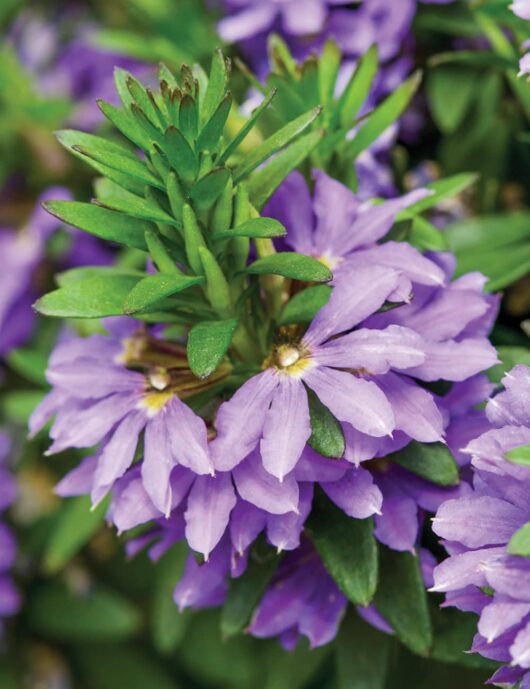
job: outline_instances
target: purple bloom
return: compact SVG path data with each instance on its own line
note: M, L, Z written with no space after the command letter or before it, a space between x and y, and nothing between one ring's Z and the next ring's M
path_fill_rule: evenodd
M510 5L510 9L519 17L526 20L530 20L530 0L516 0Z
M434 574L434 590L448 593L446 604L479 613L478 634L471 649L487 657L511 664L511 668L502 668L491 680L513 685L523 677L523 686L530 681L530 674L524 674L530 667L530 561L526 558L508 555L507 545L514 534L530 520L530 504L528 500L530 485L530 471L527 467L511 463L504 459L506 452L518 446L530 443L530 368L517 365L503 380L505 390L491 399L486 407L491 428L469 444L466 451L470 455L474 470L473 493L457 500L449 500L440 506L433 524L434 531L442 537L450 557L437 567Z

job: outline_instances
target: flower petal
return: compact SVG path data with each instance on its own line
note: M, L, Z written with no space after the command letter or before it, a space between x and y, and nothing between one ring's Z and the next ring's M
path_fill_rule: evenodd
M383 497L380 490L374 483L371 473L363 468L354 468L349 470L344 478L335 482L324 483L322 487L328 497L350 517L358 519L364 519L380 512L383 501Z
M288 475L282 483L264 469L259 453L255 452L233 470L233 475L237 490L240 496L247 501L271 514L282 514L293 511L298 513L299 493L298 483L292 474Z

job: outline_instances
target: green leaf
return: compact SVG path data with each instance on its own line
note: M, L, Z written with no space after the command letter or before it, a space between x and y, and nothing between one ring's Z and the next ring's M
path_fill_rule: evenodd
M202 123L206 122L211 118L221 102L225 94L228 83L229 74L227 61L225 59L221 50L216 50L213 57L206 91L200 113Z
M55 279L59 287L64 287L88 278L105 277L109 276L114 277L120 277L125 276L136 277L140 279L145 276L145 273L134 269L118 266L87 266L85 267L75 268L64 271L55 275Z
M412 441L404 448L388 456L389 459L416 474L434 483L445 486L454 486L459 484L459 469L452 454L445 444L438 442L429 444Z
M501 362L487 371L487 374L490 380L495 383L500 383L505 374L518 364L524 364L530 367L530 350L522 346L500 346L496 348L498 356Z
M378 610L394 629L398 638L412 651L421 655L426 655L433 644L433 636L427 601L427 596L422 576L418 557L406 552L394 551L381 544L379 548L380 558L380 579L374 601Z
M120 315L124 313L123 307L125 300L133 288L138 282L140 278L129 276L98 276L80 280L45 295L35 303L34 308L44 315L65 318L97 318Z
M325 133L324 130L317 130L301 137L287 147L264 166L252 173L249 180L249 187L253 205L258 209L262 209L274 192L289 174L301 164L305 159L309 157L323 139Z
M27 602L26 613L30 628L45 638L68 642L81 641L113 641L128 638L137 633L141 624L141 618L136 608L118 593L99 586L93 586L86 592L74 592L58 581L52 581L37 588Z
M161 300L205 281L202 276L187 276L175 274L161 273L148 276L137 282L126 298L123 304L123 311L127 314L133 314L139 312L147 311L154 305Z
M222 193L227 185L231 175L230 171L226 168L215 168L195 183L190 192L190 197L194 202L195 206L200 209L208 209L212 206Z
M72 148L89 160L93 160L119 172L122 175L128 176L141 183L156 187L162 190L165 188L163 183L159 178L149 171L145 163L136 157L131 157L122 153L117 153L110 149L104 152L97 149L77 145ZM100 167L95 167L98 171Z
M255 169L275 153L282 149L309 127L320 114L322 109L318 107L310 110L286 125L276 132L264 142L256 147L246 156L242 162L234 171L234 182L236 183L245 178Z
M286 236L287 232L284 226L278 221L272 218L262 217L258 218L254 218L243 223L234 228L225 231L215 232L212 239L224 239L234 237L265 238L281 237Z
M412 225L408 237L410 244L423 251L448 251L448 246L446 236L440 229L424 218L420 216L412 216Z
M390 125L396 121L407 107L418 88L421 80L421 73L416 72L389 96L359 125L359 129L354 138L345 144L344 151L349 158L355 159L375 141Z
M426 81L426 93L431 113L435 122L442 132L448 134L456 131L463 122L473 103L481 83L480 74L475 69L463 67L462 65L447 65L430 71Z
M88 496L80 496L68 500L63 503L54 523L44 555L43 565L46 572L52 574L63 568L81 549L104 523L106 513L109 505L110 499L103 500L95 509L91 510L91 502Z
M218 160L219 164L224 164L235 151L255 126L260 116L269 105L278 91L274 88L263 100L257 108L253 110L249 118L223 151Z
M394 642L391 636L382 633L366 623L356 614L354 610L350 609L341 624L339 633L335 643L335 652L337 679L337 689L385 689Z
M96 101L98 106L106 118L126 137L131 141L144 150L148 150L151 144L151 140L138 125L135 119L127 112L110 104L101 99Z
M504 288L527 274L530 270L530 214L526 212L517 212L508 214L488 215L466 219L453 223L445 229L450 248L457 256L457 276L472 271L480 271L490 278L487 288L490 292Z
M144 236L146 230L150 228L150 224L127 215L121 212L111 211L93 204L71 201L49 201L42 204L50 213L64 222L103 239L143 250L147 249Z
M0 403L0 408L2 412L8 420L15 424L20 425L26 428L28 423L29 418L37 406L42 400L46 394L46 390L15 390L4 392Z
M133 217L148 221L166 223L172 225L177 225L176 221L168 214L155 204L145 199L128 193L127 199L113 196L107 196L103 199L99 199L98 205L127 214Z
M210 321L197 324L191 330L188 337L187 354L190 367L193 373L199 378L206 378L214 372L222 361L231 343L233 335L238 324L236 318L224 321Z
M121 686L130 689L178 689L181 685L177 684L173 675L160 660L153 656L149 655L145 646L130 646L123 644L112 644L93 643L77 645L71 652L76 669L76 674L84 686L96 689L116 689Z
M229 286L223 272L212 253L204 246L199 246L198 251L206 280L206 293L212 307L222 316L230 316L232 312L232 307Z
M307 323L311 322L320 309L328 302L331 295L331 287L324 284L304 289L293 296L284 307L279 318L279 325L286 325L298 323Z
M312 390L307 389L311 423L311 434L308 443L314 450L325 457L334 458L341 458L345 450L345 440L341 425L335 417L320 401L316 395Z
M377 545L373 533L373 519L362 520L350 518L320 493L314 502L311 516L308 523L308 527L315 545L328 571L344 594L356 605L369 605L377 588L378 571Z
M183 223L185 247L186 254L189 265L196 274L203 274L203 269L202 262L199 255L199 247L206 247L203 235L195 214L192 208L186 204L183 208Z
M67 150L74 151L82 148L94 153L103 158L107 154L113 154L127 158L133 161L138 161L137 156L130 150L110 140L91 134L75 130L60 130L54 133L57 139Z
M171 125L165 132L165 143L164 150L171 165L181 179L187 182L191 182L195 180L199 170L199 164L195 154L188 142L179 129Z
M339 99L335 111L338 117L341 128L351 127L355 118L366 101L378 68L378 60L377 45L373 44L370 48L362 57L358 63L355 71Z
M464 172L432 182L424 187L434 193L417 202L406 209L406 214L418 214L423 212L438 205L442 202L459 194L477 181L478 177L477 173L468 173ZM398 220L402 218L398 215Z
M318 66L319 95L321 104L326 107L332 102L342 57L340 49L337 44L333 39L327 39L319 57Z
M240 633L248 624L255 609L259 603L278 567L280 558L270 551L267 558L261 558L257 559L250 555L248 566L243 575L237 578L231 579L228 592L221 615L221 630L223 635L228 637Z
M197 141L197 150L213 152L217 150L229 114L232 106L232 96L229 91L224 97L210 119L203 127Z
M530 522L528 522L514 533L509 542L507 548L508 553L512 555L530 557ZM530 465L530 446L527 446L529 463Z
M246 268L246 272L253 274L274 274L306 282L328 282L333 278L332 274L324 264L317 260L311 257L293 252L284 252L261 258L255 261Z
M180 542L173 545L156 564L154 568L152 594L150 627L154 645L161 654L172 654L184 638L189 620L188 613L179 611L173 599L173 593L176 585L182 576L188 553L184 543Z
M31 382L41 385L47 385L45 374L48 361L48 352L27 348L18 348L10 351L7 357L7 361L11 369Z
M507 452L505 455L506 460L513 463L520 465L526 466L530 466L530 445L526 445L517 447Z

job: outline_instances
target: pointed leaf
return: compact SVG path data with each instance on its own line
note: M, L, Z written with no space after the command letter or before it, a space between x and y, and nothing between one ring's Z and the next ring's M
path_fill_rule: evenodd
M272 218L261 217L249 220L232 229L220 232L216 232L212 235L214 239L222 239L234 237L265 238L281 237L286 236L287 232L284 226L278 221Z
M123 305L127 296L140 279L136 277L128 276L97 276L80 280L45 295L35 303L34 308L44 315L65 318L97 318L120 315L124 313Z
M67 201L50 201L42 204L50 213L64 222L106 240L145 250L147 249L144 236L146 230L150 229L150 224L122 213L105 209L93 204Z
M332 274L324 264L317 260L305 255L292 252L279 253L256 260L246 268L246 272L253 274L275 274L306 282L328 282L333 278Z
M422 576L418 557L406 552L399 552L391 550L385 546L380 545L380 580L374 602L378 610L393 628L398 638L415 653L426 655L433 643L432 629L427 602L427 595Z
M421 73L415 73L399 87L378 106L366 119L360 126L354 138L344 146L344 154L353 160L379 138L387 128L397 120L407 107L418 88L421 80Z
M530 466L530 445L523 446L517 447L509 451L505 455L505 459L510 462L521 465L526 466Z
M225 59L222 51L218 49L215 52L213 57L206 91L201 109L201 122L206 122L210 119L218 107L225 94L228 82L228 63Z
M459 484L459 469L453 456L447 446L440 442L426 444L416 441L412 441L405 448L388 456L389 459L427 480L442 486L454 486Z
M334 458L341 458L345 450L345 440L341 425L335 417L320 401L316 395L312 390L307 389L311 423L311 434L308 443L314 450L325 457Z
M208 151L213 152L217 150L227 120L232 106L232 96L229 91L225 96L212 116L202 129L197 142L197 150L202 151Z
M159 301L199 283L204 282L203 276L196 276L192 277L174 274L158 273L159 274L149 276L136 283L131 291L126 298L123 305L123 311L127 314L131 314L148 310Z
M263 100L257 108L253 110L249 118L230 142L222 153L218 160L219 164L223 164L244 140L256 124L260 116L269 105L278 91L274 88Z
M378 60L377 45L373 44L370 48L363 56L357 65L356 69L349 82L338 101L335 111L339 120L338 124L343 128L351 127L355 118L368 98L378 67Z
M252 152L246 156L242 162L234 171L234 180L236 183L247 176L255 169L275 153L282 149L298 136L320 115L322 108L318 107L310 110L286 125L276 132L264 142L252 150Z
M190 197L198 208L208 209L212 206L222 193L227 184L231 174L227 168L216 168L196 182L190 192Z
M328 302L331 295L331 288L326 285L317 285L319 286L309 287L294 295L284 307L278 321L280 325L285 325L303 323L310 323L321 308Z
M254 172L249 179L249 188L253 204L257 209L261 210L272 195L288 175L302 163L305 159L309 157L324 137L324 130L318 130L303 136L291 144L264 166Z
M197 324L191 330L188 337L187 351L188 361L192 372L200 379L206 378L214 372L222 361L231 343L233 335L239 322L235 319L222 321L209 321Z
M328 571L344 594L355 604L367 605L371 602L377 586L378 572L377 546L373 533L373 522L372 518L362 520L350 518L320 493L314 501L312 513L308 525L313 541Z
M194 152L180 130L172 126L165 131L165 145L164 150L171 165L177 173L179 177L188 182L194 181L198 173L199 167L197 158Z

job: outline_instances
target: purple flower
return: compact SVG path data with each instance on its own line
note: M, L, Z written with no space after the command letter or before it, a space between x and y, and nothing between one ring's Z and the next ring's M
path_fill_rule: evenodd
M530 0L516 0L510 5L510 9L519 17L526 20L530 20Z
M469 444L465 452L470 455L474 471L472 494L442 504L433 523L434 531L443 538L450 557L436 568L434 574L434 590L447 593L446 604L479 613L478 632L471 650L493 659L510 664L511 668L501 668L490 681L513 685L523 677L522 687L530 681L530 673L525 674L530 667L530 561L526 558L510 555L507 545L515 533L530 520L530 505L528 498L530 487L530 469L504 460L506 451L530 443L530 368L517 366L503 379L504 391L491 399L486 407L491 428Z
M51 417L56 416L50 434L54 442L48 451L49 455L73 447L98 447L96 454L83 462L83 471L94 470L91 492L93 502L98 503L133 462L140 434L144 432L144 459L142 465L142 481L155 506L166 515L172 509L173 491L169 478L174 467L178 465L189 469L199 475L214 474L207 442L206 424L180 399L194 393L200 385L187 367L185 349L158 341L139 330L135 321L119 320L108 322L114 336L95 335L86 339L72 338L58 345L50 359L47 378L54 387L52 391L35 410L30 422L31 433L38 431ZM151 361L158 356L165 366L151 365ZM217 374L220 379L226 374L221 367ZM128 365L142 370L131 370Z

